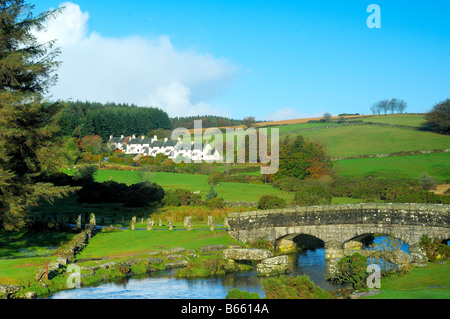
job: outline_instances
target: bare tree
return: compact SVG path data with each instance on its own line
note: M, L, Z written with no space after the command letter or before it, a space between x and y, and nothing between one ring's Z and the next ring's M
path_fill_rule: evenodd
M389 108L389 102L391 102L387 99L383 99L375 103L375 105L378 111L378 113L379 115L382 110L386 116L387 111Z
M326 111L323 115L323 118L327 123L331 121L332 116L331 113L327 112Z
M373 115L377 115L377 114L379 115L380 114L380 110L376 103L375 104L374 103L370 109L372 111Z
M394 98L390 100L388 104L388 108L391 112L391 114L395 114L394 113L397 108L398 100L395 98Z
M402 114L406 110L407 106L407 105L406 101L400 99L398 102L397 107L397 111Z

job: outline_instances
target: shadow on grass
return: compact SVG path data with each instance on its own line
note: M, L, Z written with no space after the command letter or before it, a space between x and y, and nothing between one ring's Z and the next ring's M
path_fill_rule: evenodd
M49 230L41 231L23 230L16 232L8 232L4 231L0 232L0 258L29 257L41 256L50 254L52 250L58 247L62 243L71 240L75 234L71 232L65 232Z

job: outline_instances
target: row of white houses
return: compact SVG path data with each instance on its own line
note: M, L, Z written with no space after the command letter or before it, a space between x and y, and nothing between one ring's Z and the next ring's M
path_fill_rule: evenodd
M181 138L177 141L165 139L163 140L158 140L156 135L152 138L146 138L145 136L137 137L134 134L130 137L115 137L111 135L107 143L110 148L124 151L126 154L130 154L156 157L157 154L162 154L171 159L175 159L179 157L195 161L220 161L223 159L218 151L208 143L182 143Z

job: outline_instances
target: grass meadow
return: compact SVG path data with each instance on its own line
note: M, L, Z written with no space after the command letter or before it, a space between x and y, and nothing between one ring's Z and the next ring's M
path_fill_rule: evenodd
M371 175L379 177L383 177L414 178L418 178L420 174L427 173L438 180L443 181L450 180L450 152L445 153L438 153L415 155L392 157L374 158L352 159L340 160L335 165L338 173L344 176L366 176Z
M445 149L450 148L450 136L441 135L433 133L419 131L411 129L373 125L368 125L358 126L343 126L332 128L302 132L300 134L314 141L321 143L331 157L345 157L363 155L383 154L407 151Z
M223 182L213 188L218 193L218 197L222 197L227 201L239 201L256 202L264 195L272 195L281 197L289 201L293 200L293 194L277 189L268 184L256 184L227 182ZM165 190L174 190L178 188L185 189L192 191L199 191L203 198L209 192L210 186L207 182L208 175L185 174L162 172L152 172L150 180L161 186ZM142 181L142 174L138 171L101 170L96 173L95 180L101 182L111 180L118 182L129 184Z
M370 122L387 124L402 125L414 127L420 127L425 120L424 115L420 114L396 114L392 115L387 115L385 116L383 115L364 117L360 119L365 122Z
M88 246L76 257L79 259L114 257L123 257L134 256L144 254L149 251L154 251L162 249L169 249L180 246L187 249L197 249L203 246L215 244L222 245L226 245L237 242L229 236L225 230L216 230L212 232L208 230L178 231L166 231L129 231L101 232L94 237Z

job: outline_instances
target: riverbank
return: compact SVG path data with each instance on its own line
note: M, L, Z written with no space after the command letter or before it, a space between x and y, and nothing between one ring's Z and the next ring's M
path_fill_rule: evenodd
M69 289L68 279L75 284L78 277L82 286L86 286L137 274L143 274L160 270L185 267L195 260L203 260L220 257L220 251L237 242L223 230L163 231L113 230L106 228L99 231L94 235L85 237L85 232L81 232L56 250L50 256L22 258L0 259L0 284L4 288L3 297L12 298L29 298L51 293L62 290ZM76 265L80 271L75 275L67 270L70 265ZM79 249L81 245L82 250L75 252L76 256L69 263L66 256L74 253L74 248ZM241 268L227 269L227 271L241 271ZM41 277L38 281L35 276Z
M409 273L402 276L393 276L381 279L381 293L367 298L368 299L450 299L450 259L445 261L440 261L432 263L427 263L425 267L414 267Z
M71 284L76 284L76 278L80 279L81 286L86 287L100 284L139 274L155 273L174 268L174 273L179 272L178 277L189 278L213 278L232 272L248 271L254 267L231 268L221 256L221 249L238 244L225 230L221 229L202 229L191 231L178 231L114 230L105 228L94 235L70 263L66 264L55 255L43 257L16 258L0 260L0 285L13 286L9 298L26 298L43 296L68 289L69 276ZM389 277L382 280L382 293L371 298L385 299L394 298L431 298L450 299L449 261L443 263L434 263L422 268L415 268L408 274L403 277ZM69 272L68 268L70 264L79 266L79 275ZM46 278L46 264L50 264L49 279ZM37 282L35 276L42 272L42 279ZM69 235L63 238L75 238Z

